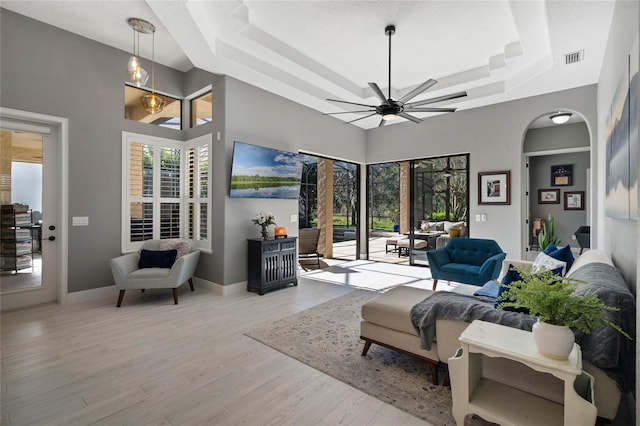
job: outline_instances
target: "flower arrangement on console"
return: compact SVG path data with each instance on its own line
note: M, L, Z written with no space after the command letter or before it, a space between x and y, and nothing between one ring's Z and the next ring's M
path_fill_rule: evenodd
M255 224L261 226L261 234L263 239L268 239L268 229L267 231L269 225L276 225L276 219L274 215L270 213L258 213L251 221Z

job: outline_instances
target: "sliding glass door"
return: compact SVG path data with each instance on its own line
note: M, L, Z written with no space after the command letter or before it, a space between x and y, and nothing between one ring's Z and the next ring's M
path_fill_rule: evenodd
M426 251L436 249L438 237L449 234L446 228L446 222L463 222L468 229L469 169L469 154L432 158L411 161L411 214L409 236L410 241L408 253L410 265L427 265Z

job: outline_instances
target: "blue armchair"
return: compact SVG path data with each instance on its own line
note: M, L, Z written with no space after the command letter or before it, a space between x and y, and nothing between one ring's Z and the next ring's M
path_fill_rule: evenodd
M439 279L480 286L484 285L488 281L498 277L502 263L506 256L496 241L487 239L463 238L451 238L443 248L426 252L434 283L433 290L435 290Z

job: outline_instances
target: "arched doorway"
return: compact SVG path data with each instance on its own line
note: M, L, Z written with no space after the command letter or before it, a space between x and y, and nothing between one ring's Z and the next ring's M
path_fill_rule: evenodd
M590 202L592 198L591 171L591 137L589 128L581 115L575 112L563 111L570 115L567 121L556 124L551 118L559 113L555 110L540 116L530 124L524 136L523 153L525 164L524 180L526 187L526 204L523 209L525 218L523 257L530 260L534 259L540 249L537 240L537 234L550 217L554 218L557 231L561 236L561 245L570 245L574 254L578 256L585 243L574 235L579 228L591 225Z

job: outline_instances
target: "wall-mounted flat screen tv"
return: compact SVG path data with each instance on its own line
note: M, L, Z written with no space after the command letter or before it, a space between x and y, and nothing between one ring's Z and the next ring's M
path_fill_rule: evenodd
M298 199L300 190L303 155L235 141L232 160L232 170L230 188L230 198L267 198Z

